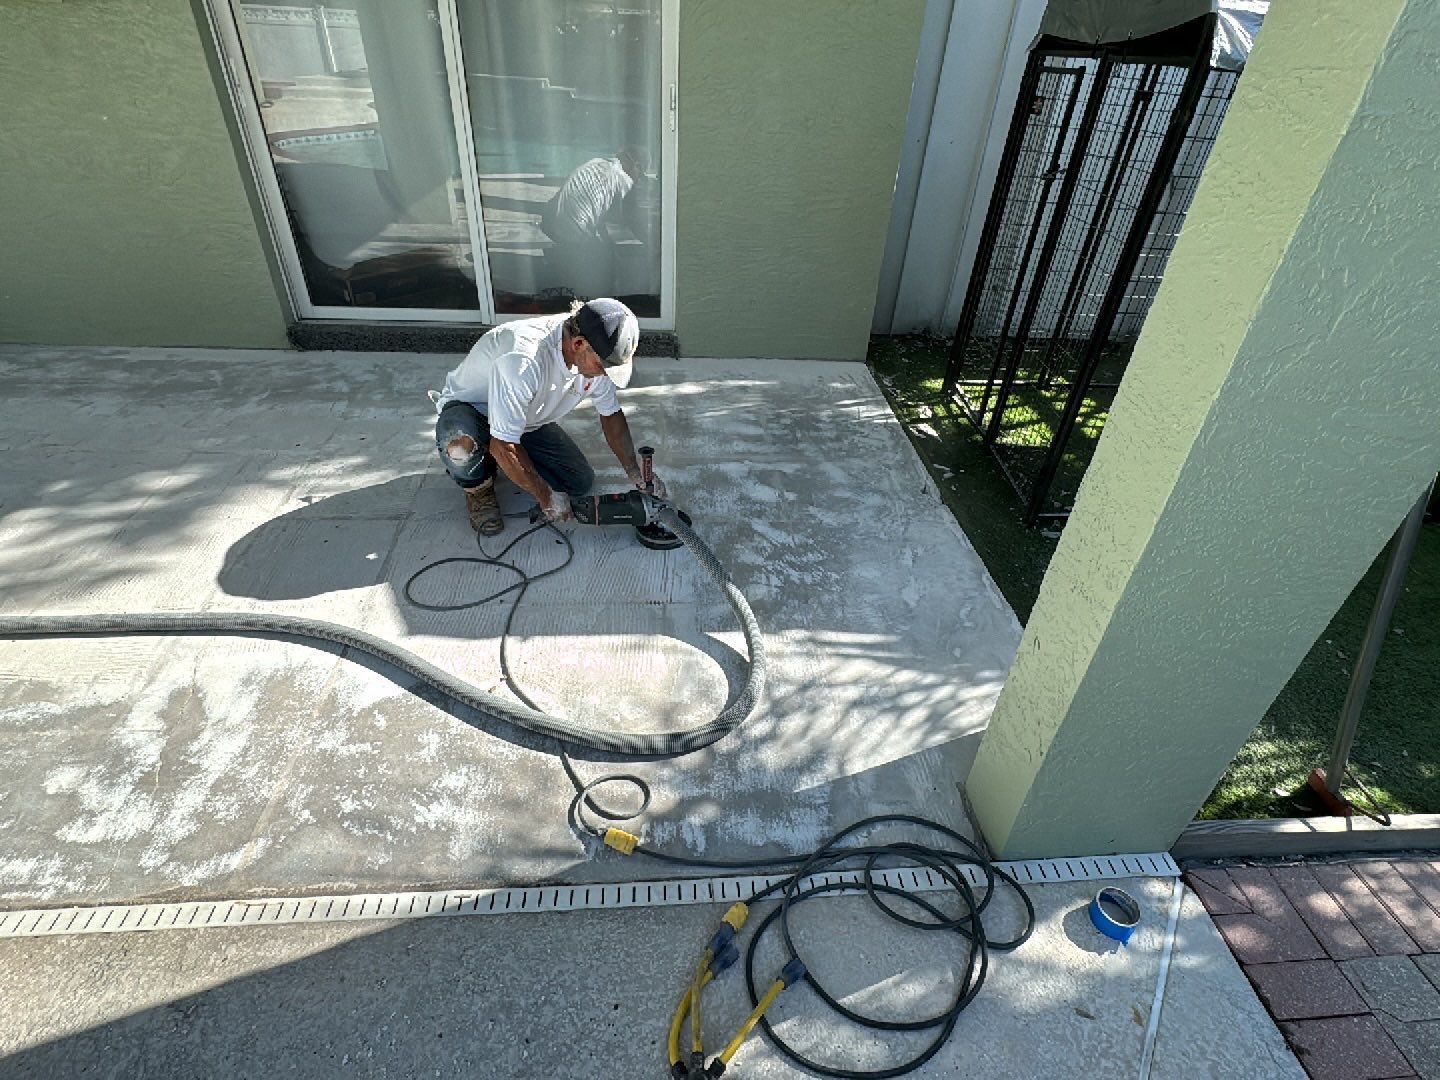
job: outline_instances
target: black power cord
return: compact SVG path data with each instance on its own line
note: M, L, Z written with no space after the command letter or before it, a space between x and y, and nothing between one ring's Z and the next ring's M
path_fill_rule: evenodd
M508 595L512 596L500 635L500 662L502 676L513 694L526 705L540 712L541 708L520 686L509 665L508 647L513 625L522 600L531 585L566 569L574 559L575 551L571 538L551 522L543 521L523 531L493 555L487 552L477 533L476 542L481 556L451 557L433 561L420 567L406 580L402 591L407 602L422 610L437 612L467 610L485 605ZM553 749L577 794L568 814L573 827L581 825L575 804L582 800L599 819L618 823L638 817L649 807L652 797L647 781L635 774L621 773L604 775L586 783L578 774L564 744L558 740L551 740ZM442 566L464 564L495 567L514 574L518 580L476 600L442 604L420 601L414 594L414 586L419 579ZM565 548L564 558L553 567L531 574L506 558L518 545L541 532L551 532ZM595 801L593 789L614 782L628 785L640 792L641 802L636 810L625 812L612 810ZM505 514L510 518L529 518L527 512Z
M779 1052L796 1064L820 1075L855 1080L877 1080L905 1075L921 1067L938 1053L954 1030L961 1013L982 990L988 971L990 951L1013 951L1031 937L1036 922L1033 903L1017 881L986 858L974 842L939 822L911 815L884 815L861 820L835 834L785 879L755 892L751 904L780 892L780 903L759 923L746 952L746 984L752 1007L759 1002L754 961L760 941L778 921L788 960L800 957L791 932L790 913L795 906L817 895L854 890L853 883L802 884L807 877L861 862L864 889L871 902L888 918L920 931L956 935L964 944L964 969L954 998L948 1007L929 1017L907 1021L885 1020L843 1006L818 980L807 962L805 980L827 1008L855 1024L877 1031L935 1031L934 1037L917 1055L895 1065L878 1069L853 1069L822 1063L801 1053L777 1033L766 1016L760 1017L760 1028ZM959 914L953 916L912 891L876 880L875 873L884 863L927 869L939 876L958 900ZM994 942L987 936L981 916L994 896L998 881L1013 889L1025 908L1024 926L1015 938ZM941 834L961 845L959 850L909 842L849 846L839 842L860 831L883 824L906 824ZM923 911L929 918L917 918L899 911L882 897L892 897ZM984 882L978 891L970 885L963 871L964 866L976 867Z
M853 1023L876 1031L935 1031L932 1039L917 1055L891 1067L868 1070L842 1068L811 1059L781 1037L763 1015L758 1024L772 1045L791 1062L820 1075L851 1080L883 1080L914 1072L936 1055L950 1037L963 1010L976 998L987 978L990 953L1014 950L1031 937L1035 923L1034 905L1018 881L993 863L973 841L940 822L908 814L872 816L840 830L812 853L769 858L726 860L676 855L636 843L633 852L669 865L702 870L789 871L753 894L747 904L779 901L754 930L745 957L747 991L753 1008L761 1000L754 969L759 944L778 923L788 961L799 957L789 919L794 907L818 895L854 891L861 887L884 916L918 931L954 935L962 943L964 971L951 1004L936 1014L915 1020L898 1021L869 1016L842 1005L807 968L805 980L826 1007ZM513 595L501 632L500 653L502 675L515 696L534 709L541 708L522 690L508 664L508 642L520 602L531 584L564 570L574 558L574 545L564 532L545 521L521 533L496 554L490 555L476 536L481 557L452 557L425 564L407 579L403 591L406 601L425 611L462 611ZM605 832L588 817L615 824L641 816L651 803L652 791L643 777L629 773L610 773L586 781L579 775L563 744L556 741L555 750L574 791L567 815L573 829L603 841ZM517 576L516 582L476 600L445 605L419 601L412 592L416 581L439 566L458 563L498 567ZM951 914L914 892L877 879L877 871L897 867L920 868L937 874L957 902L958 914ZM986 933L982 918L1000 883L1014 890L1024 908L1024 926L1014 938L994 942ZM531 574L505 558L518 544L547 529L567 548L563 560L546 570ZM842 844L848 838L877 826L907 825L938 834L959 846L949 847L904 841L876 844ZM641 797L638 809L622 812L600 805L594 796L597 788L618 783L633 787ZM807 883L805 879L830 872L859 870L859 881ZM971 886L963 868L974 867L983 881L979 887ZM897 909L897 901L925 914L920 918Z
M933 1016L911 1021L895 1021L869 1016L842 1005L820 982L807 961L805 981L828 1008L852 1023L877 1031L936 1031L932 1040L920 1053L894 1066L872 1070L850 1069L818 1062L802 1053L778 1034L764 1015L758 1020L762 1032L783 1056L818 1075L856 1080L879 1080L910 1074L934 1057L948 1040L961 1014L984 986L991 952L1013 951L1030 938L1035 926L1035 906L1018 881L990 860L974 842L941 822L913 815L895 814L869 817L840 830L810 854L746 860L727 860L679 856L636 843L634 853L671 865L694 869L756 871L788 869L787 874L752 894L747 905L778 899L778 905L758 924L745 955L746 986L752 1008L759 1004L762 991L756 980L756 956L760 942L778 922L785 947L784 963L800 957L791 931L790 914L795 906L820 894L854 892L862 886L870 901L888 918L919 931L953 933L966 943L963 974L951 1005ZM934 871L958 902L959 913L952 916L914 891L878 880L875 871L898 867ZM982 918L1000 883L1014 890L1024 908L1023 928L1011 939L994 941L987 935ZM860 831L888 825L907 825L940 834L960 846L955 848L901 841L878 844L841 844ZM590 789L615 778L603 777L578 787L570 808L571 820L598 840L605 834L583 817ZM830 872L859 870L859 880L807 884L805 879ZM909 916L881 897L891 897L921 910L928 918ZM983 881L978 888L971 885L962 868L974 866Z

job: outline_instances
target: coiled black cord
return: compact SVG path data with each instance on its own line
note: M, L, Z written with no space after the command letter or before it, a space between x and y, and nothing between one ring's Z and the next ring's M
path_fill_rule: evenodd
M933 1058L948 1040L960 1016L985 984L991 951L1011 951L1031 937L1035 923L1034 905L1017 880L990 861L973 841L937 821L901 814L870 817L842 829L801 863L789 876L754 893L751 904L779 893L781 902L758 924L746 952L746 985L752 1007L760 1001L754 965L759 943L778 921L784 944L786 961L800 956L792 935L790 917L793 907L818 895L855 890L851 883L802 884L808 876L860 866L862 882L869 900L888 918L922 932L956 935L964 944L964 971L951 1004L936 1014L916 1020L896 1021L870 1016L844 1006L823 986L807 963L806 983L828 1008L854 1024L880 1031L935 1031L934 1037L919 1053L895 1065L878 1069L852 1069L820 1062L800 1052L777 1033L766 1016L760 1019L760 1028L775 1048L794 1063L821 1075L852 1080L877 1080L909 1074ZM935 872L958 900L959 914L951 915L915 892L877 880L874 872L887 866L917 867ZM1023 929L1010 940L994 941L987 934L981 917L995 895L998 882L1012 888L1022 902L1025 914ZM959 849L902 841L880 844L844 845L841 840L875 826L900 824L938 833L959 845ZM929 918L917 918L902 912L882 897L891 897L921 910ZM962 872L964 866L976 867L984 881L977 891Z
M683 856L636 844L635 853L669 865L701 870L788 871L782 878L754 892L748 904L777 899L777 905L756 925L745 955L746 985L752 1008L761 1000L755 969L759 944L779 924L787 960L798 957L789 917L795 906L821 894L853 892L861 886L872 903L888 918L921 932L952 934L963 944L963 971L954 998L946 1008L931 1016L909 1021L885 1020L843 1006L807 968L806 982L827 1007L850 1022L877 1031L934 1031L934 1036L920 1052L894 1066L867 1070L828 1065L803 1054L779 1035L765 1016L758 1026L777 1051L797 1065L818 1074L848 1080L883 1080L912 1073L934 1057L947 1042L964 1010L979 993L987 977L990 952L1015 950L1032 935L1035 923L1034 905L1017 880L994 864L974 842L944 824L918 816L898 814L869 817L840 830L812 853L768 858L729 860ZM488 554L477 536L481 556L447 558L424 565L404 583L405 600L423 610L447 611L471 609L513 594L500 636L500 670L509 688L528 707L540 709L519 684L508 663L508 641L521 600L532 583L565 570L575 555L570 537L547 522L522 532L495 555ZM591 819L618 824L642 815L651 803L652 792L644 778L632 773L610 773L584 781L562 743L556 740L554 749L575 792L567 814L572 828L600 840L606 832ZM438 567L456 562L498 567L516 575L518 581L477 600L448 604L422 602L413 595L414 582ZM876 879L877 870L908 866L935 872L956 899L959 913L952 914L913 891ZM1024 907L1024 928L1010 940L991 941L982 918L1000 884L1013 889ZM544 530L552 531L566 547L565 557L556 566L531 574L505 558L518 544ZM861 830L902 824L942 835L957 847L902 841L878 844L843 844ZM618 811L595 801L596 789L618 783L634 788L641 800L637 809ZM859 881L804 884L810 876L843 870L859 871ZM973 888L963 870L969 865L979 872L983 884ZM925 915L918 918L896 909L895 901L910 905Z
M544 711L522 688L509 665L508 647L513 625L523 597L533 583L562 572L574 560L575 550L569 535L547 521L543 521L523 531L493 555L487 552L477 533L476 542L481 556L451 557L433 561L420 567L405 582L402 592L407 602L421 610L444 612L476 608L513 594L501 631L499 649L501 673L509 689L522 702L536 711ZM642 815L651 803L652 793L645 779L634 773L616 773L603 775L587 782L580 777L564 743L559 740L549 740L576 794L568 814L572 827L598 835L582 818L585 805L596 817L611 822L623 822ZM516 575L515 582L478 599L455 603L436 604L420 600L414 595L414 586L419 579L443 565L464 564L496 567ZM532 574L505 558L521 543L541 532L553 533L565 547L564 558L554 566ZM616 811L595 801L594 788L617 783L633 787L640 794L640 805L632 811ZM528 517L526 513L508 513L506 518Z
M769 1042L788 1060L819 1075L854 1080L882 1080L911 1073L933 1058L949 1039L962 1012L979 993L987 978L990 953L1015 950L1032 936L1035 925L1035 906L1018 881L990 860L973 841L940 822L913 815L876 815L845 827L810 854L743 860L683 857L638 844L634 853L674 866L701 870L788 871L784 876L753 893L746 904L779 900L753 931L745 956L746 987L752 1008L758 1004L769 979L757 983L756 958L760 942L778 923L786 952L781 964L800 956L791 931L790 914L796 905L821 894L852 892L862 887L872 903L888 918L921 932L955 934L964 944L963 972L953 1001L938 1013L918 1020L896 1021L869 1016L844 1006L823 985L808 962L805 980L825 1006L852 1023L877 1031L935 1031L934 1037L919 1053L895 1065L880 1069L852 1069L820 1062L804 1054L778 1034L765 1016L758 1023ZM934 871L957 902L959 913L951 915L916 892L877 880L876 871L900 867ZM995 941L987 935L982 918L1000 884L1014 890L1024 908L1023 928L1011 939ZM863 830L899 824L941 834L958 848L902 841L877 844L844 844L846 839ZM598 839L604 833L583 817L588 791L609 777L578 788L570 809L572 820ZM858 880L805 884L806 878L836 871L858 871ZM917 918L900 911L884 896L914 906L928 917ZM963 871L974 866L983 880L979 887L972 886Z
M940 822L913 815L876 815L845 827L810 854L735 860L681 856L637 844L633 852L669 865L699 870L788 871L783 877L753 893L746 904L778 899L778 904L755 927L745 955L746 987L752 1009L758 1004L768 979L756 983L756 958L760 942L778 923L786 952L781 964L800 956L791 932L790 915L795 906L820 894L853 892L862 885L871 902L888 918L922 932L954 934L964 943L963 973L953 1001L939 1013L918 1020L896 1021L869 1016L844 1006L823 985L808 962L805 980L825 1006L852 1023L877 1031L935 1031L934 1037L920 1052L896 1065L880 1069L852 1069L820 1062L799 1051L776 1032L766 1016L760 1018L759 1027L777 1051L797 1065L818 1074L848 1080L883 1080L912 1073L934 1057L949 1039L962 1012L979 993L987 978L990 953L1015 950L1033 935L1035 924L1035 906L1019 882L989 859L973 841ZM876 870L905 867L934 871L955 898L960 912L953 916L914 891L877 880ZM982 917L1000 884L1014 890L1024 909L1023 927L1012 939L994 941L986 932ZM878 844L843 844L844 840L864 830L887 825L905 825L940 834L959 846L949 847L903 841ZM566 770L577 790L569 808L571 822L598 839L605 832L584 817L592 788L621 777L602 777L582 785L567 763ZM805 879L830 872L859 870L859 880L805 884ZM916 918L899 911L884 896L913 906L929 917ZM964 874L965 866L975 867L983 881L977 889ZM604 820L623 820L634 815L596 814ZM639 782L647 806L650 790Z

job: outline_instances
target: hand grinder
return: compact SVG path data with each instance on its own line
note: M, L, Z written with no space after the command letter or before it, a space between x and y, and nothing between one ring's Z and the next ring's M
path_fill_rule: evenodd
M661 509L673 509L670 504L653 495L653 448L646 446L638 449L644 490L636 489L614 493L570 497L570 508L576 522L593 525L631 525L635 527L637 537L644 546L658 550L667 550L681 546L681 541L658 522L658 514ZM676 511L681 520L690 525L691 517L682 511ZM538 508L532 518L538 520Z
M666 550L680 547L681 541L659 523L652 520L636 527L636 535L641 544L654 550ZM638 452L645 494L653 496L654 490L653 467L654 448L649 446L641 446ZM690 517L682 511L677 510L678 516L688 526L691 522Z

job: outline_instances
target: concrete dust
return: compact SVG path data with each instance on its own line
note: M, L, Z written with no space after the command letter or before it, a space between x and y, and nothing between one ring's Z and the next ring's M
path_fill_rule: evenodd
M283 640L192 638L0 642L0 821L10 845L0 866L0 889L10 902L114 899L178 890L187 895L443 883L626 878L634 867L597 854L565 824L571 791L547 744L478 716L439 708L382 665ZM934 490L867 371L859 364L757 360L644 360L622 400L638 440L657 446L656 469L754 605L771 656L768 698L740 731L698 755L632 766L657 792L641 830L658 846L724 858L808 848L870 807L925 809L968 829L954 792L1018 643L1019 625ZM446 614L417 611L399 593L409 574L433 559L478 554L459 490L439 468L422 388L442 376L454 357L155 350L36 350L0 348L0 427L16 437L0 487L0 573L8 611L252 610L310 615L376 632L487 689L499 687L500 604ZM648 552L625 531L574 528L575 565L529 591L511 643L511 664L527 692L559 715L636 731L684 728L719 709L744 671L743 642L722 599L686 551ZM565 423L597 468L599 491L627 486L588 408ZM102 464L69 462L51 446L75 412L111 451ZM464 573L430 583L447 599L483 593L485 583ZM557 554L544 544L512 553L525 567L551 566ZM529 501L502 482L502 507L522 514ZM613 763L579 755L582 776L615 771ZM56 547L55 535L85 536L85 543ZM497 547L525 526L512 518Z

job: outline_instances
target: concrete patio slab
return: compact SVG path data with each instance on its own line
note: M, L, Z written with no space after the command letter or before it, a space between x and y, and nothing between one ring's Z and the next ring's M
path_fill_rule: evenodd
M283 639L178 637L0 641L0 903L6 906L656 876L662 868L590 850L564 823L571 792L548 745L417 693L383 664ZM646 837L669 851L731 857L808 848L853 819L889 811L927 814L969 833L958 789L1020 635L1015 619L935 492L864 368L850 363L648 361L626 405L638 437L660 447L659 469L757 609L772 663L764 706L734 737L681 760L633 765L580 754L580 772L635 771L655 788ZM453 357L122 350L1 349L0 587L7 611L283 610L376 632L499 693L500 605L436 614L407 603L403 584L427 561L478 554L456 491L434 463L423 388L437 384ZM660 1039L688 966L719 912L677 908L0 941L0 992L12 1005L0 1033L5 1075L477 1075L662 1075ZM733 617L685 552L648 553L623 531L573 529L574 565L531 588L509 643L515 677L549 710L641 731L688 724L714 713L745 671ZM1094 884L1036 886L1037 932L1018 952L994 956L987 984L925 1075L1138 1075L1145 1057L1173 882L1128 880L1147 916L1126 950L1098 937L1084 912ZM1302 1076L1196 896L1186 892L1149 1061L1156 1077ZM935 1012L957 978L944 948L878 917L861 898L827 898L797 912L796 939L818 975L847 1003L884 1014ZM840 1027L802 987L776 1007L782 1033L848 1067L878 1067L916 1049L917 1036ZM503 573L470 564L418 582L419 599L456 604L510 582ZM707 1031L732 1031L746 1012L736 971L707 1003ZM734 1075L766 1079L802 1075L757 1038L737 1058ZM554 565L565 549L542 533L510 554L529 573ZM583 412L568 425L597 463L605 461L597 425ZM1014 933L1020 908L1003 897L986 917L992 935ZM766 974L781 960L772 942L760 950Z
M450 919L417 923L365 923L0 941L0 992L11 1005L0 1035L7 1076L123 1074L298 1077L464 1075L488 1078L588 1075L614 1077L663 1076L663 1035L692 958L720 912L714 908L650 908L629 911ZM988 981L939 1055L915 1076L1137 1076L1141 1069L1173 883L1150 879L1117 882L1142 901L1148 915L1124 950L1096 934L1085 913L1089 885L1032 886L1038 931L1019 951L993 955ZM1149 1072L1158 1078L1304 1077L1194 896L1185 896ZM830 898L795 910L796 941L813 970L844 1004L882 1016L912 1017L937 1011L954 992L952 957L932 939L881 919L863 898ZM782 995L774 1014L782 1035L821 1060L856 1069L892 1064L925 1043L923 1036L847 1027L823 1011L808 987ZM716 1045L736 1028L747 1009L737 969L706 994L706 1029ZM736 1057L729 1075L755 1080L805 1076L756 1035ZM986 924L996 936L1014 932L1019 907L1003 895ZM762 979L779 967L779 949L766 942L759 951Z
M594 855L564 821L571 791L548 746L475 715L439 708L384 665L281 639L187 638L0 641L0 902L24 904L636 876L632 865ZM736 857L808 847L856 817L892 809L926 813L968 830L957 790L1020 636L1017 622L937 494L865 368L857 363L647 359L623 401L638 439L658 446L657 468L750 598L766 635L771 670L768 700L738 734L685 759L632 766L657 792L644 826L648 838L675 851ZM426 387L438 386L455 356L5 347L1 351L0 593L5 613L224 610L298 613L368 629L498 693L501 605L431 614L405 602L403 583L429 560L478 554L456 490L435 463ZM547 708L603 726L687 727L714 714L744 670L735 620L686 551L650 553L623 531L574 528L575 564L532 588L516 621L510 659L519 681ZM422 580L420 599L457 603L513 579L474 565ZM600 489L624 486L590 410L582 408L566 424L601 470ZM532 573L554 564L564 550L541 533L510 554ZM615 761L578 761L582 774L616 771ZM506 507L523 514L526 501L510 491ZM515 518L493 552L525 527Z

